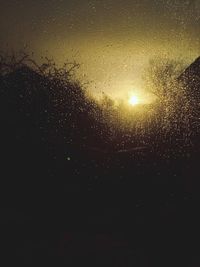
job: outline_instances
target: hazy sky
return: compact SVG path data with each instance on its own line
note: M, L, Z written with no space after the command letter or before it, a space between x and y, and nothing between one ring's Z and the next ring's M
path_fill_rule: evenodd
M115 96L126 93L135 88L142 90L141 74L149 59L156 55L165 54L171 57L185 57L192 61L200 54L200 0L89 0L0 0L0 46L3 50L6 46L10 49L16 50L28 45L29 49L34 52L39 56L47 55L53 57L56 61L61 62L68 58L75 57L77 61L83 64L81 68L81 74L86 74L89 80L94 81L91 86L91 90L94 92L104 91Z

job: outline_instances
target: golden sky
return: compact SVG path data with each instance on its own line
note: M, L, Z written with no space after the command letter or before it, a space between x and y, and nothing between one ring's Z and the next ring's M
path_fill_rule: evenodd
M147 65L150 58L160 55L175 58L183 58L191 62L200 54L200 0L95 0L75 0L71 1L57 0L14 0L1 3L0 17L0 33L1 49L17 50L25 46L31 51L35 52L37 57L46 56L53 57L59 64L68 59L75 59L82 64L80 71L80 76L92 82L89 89L96 94L103 91L110 95L117 97L127 94L132 90L140 91L144 90L141 77L142 72Z

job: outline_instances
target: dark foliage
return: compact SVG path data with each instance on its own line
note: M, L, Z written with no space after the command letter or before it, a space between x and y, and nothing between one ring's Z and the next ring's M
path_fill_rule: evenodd
M145 131L136 133L134 123L131 129L118 128L115 120L109 123L110 114L105 115L108 108L112 112L112 103L108 100L106 109L87 96L86 92L78 82L73 79L73 72L78 64L66 64L65 68L57 68L51 60L39 67L28 56L24 55L20 58L1 56L0 69L0 117L1 129L0 134L1 156L1 194L3 206L1 211L3 226L2 240L8 252L6 258L12 258L8 265L19 262L21 265L40 266L52 265L57 266L79 266L83 264L91 266L192 266L192 260L196 263L199 259L199 247L196 242L199 238L199 143L198 130L192 135L191 142L196 146L189 145L184 149L183 134L178 127L170 134L163 125L162 116L150 121ZM193 78L188 78L186 88L193 87ZM174 127L174 115L169 119L172 124L170 130ZM200 85L195 81L195 89Z

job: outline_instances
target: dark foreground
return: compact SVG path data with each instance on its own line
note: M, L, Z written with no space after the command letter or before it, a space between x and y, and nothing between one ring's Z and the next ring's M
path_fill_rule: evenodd
M101 155L96 152L86 151L69 151L70 158L47 159L48 147L41 151L41 144L34 144L32 148L24 146L15 147L15 144L6 144L2 142L1 146L6 149L1 151L3 157L1 175L1 240L6 251L4 255L9 266L17 264L28 266L79 266L84 264L88 266L194 266L200 265L199 248L199 227L200 223L199 208L199 154L195 154L188 159L179 159L161 162L151 154L137 155L131 154Z
M155 150L153 146L129 151L118 151L102 149L101 143L96 142L98 149L94 149L89 143L92 138L82 139L77 135L75 143L67 144L59 138L60 129L55 141L49 134L56 126L51 122L50 126L44 123L47 119L45 114L50 112L45 94L36 94L28 104L22 106L21 96L25 91L30 81L20 76L8 78L6 83L0 80L2 93L1 104L1 129L0 133L1 163L1 239L3 250L4 266L124 266L187 266L195 267L200 265L200 218L199 147L199 137L196 135L195 146L187 148L183 155L177 152L177 147L160 145ZM91 129L85 114L85 119L79 129L83 138L84 129ZM73 124L65 125L64 133L75 138L70 132ZM42 81L38 75L34 80L39 79L40 85Z

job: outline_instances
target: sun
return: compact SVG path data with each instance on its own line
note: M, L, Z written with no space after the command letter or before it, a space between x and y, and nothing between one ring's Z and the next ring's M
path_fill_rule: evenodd
M129 102L130 105L134 106L138 104L139 104L139 98L135 95L134 95L130 97Z

